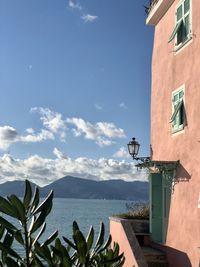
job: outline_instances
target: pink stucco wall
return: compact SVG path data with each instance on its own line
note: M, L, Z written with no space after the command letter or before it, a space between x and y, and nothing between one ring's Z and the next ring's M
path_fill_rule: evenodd
M175 0L171 7L155 27L155 35L152 64L152 87L151 110L151 141L153 153L153 160L180 160L180 166L177 172L177 177L180 182L175 186L175 190L171 198L171 203L168 230L166 243L169 262L171 267L197 267L199 262L199 256L197 247L200 247L200 211L197 207L200 190L200 0L192 0L192 30L193 34L192 41L176 54L174 51L174 42L168 43L169 37L174 29L176 5L181 1ZM185 107L187 119L187 125L183 131L176 134L172 134L170 120L172 113L172 92L184 84L185 86Z
M125 262L123 267L138 267L138 265L135 258L132 250L128 239L123 227L120 221L110 219L110 233L112 237L113 242L117 242L119 244L121 253L124 253L125 258Z

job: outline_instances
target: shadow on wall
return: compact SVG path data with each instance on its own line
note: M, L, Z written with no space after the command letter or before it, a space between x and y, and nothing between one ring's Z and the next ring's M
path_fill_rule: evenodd
M166 253L169 265L170 266L174 267L177 266L175 267L181 266L188 267L192 267L192 265L186 253L183 252L169 247L166 247Z
M175 179L175 184L181 182L189 182L192 177L192 175L188 173L188 172L180 162L177 168Z
M152 242L151 246L162 251L166 254L169 267L193 267L189 259L188 255L184 252L178 250L167 246L163 246L157 243Z

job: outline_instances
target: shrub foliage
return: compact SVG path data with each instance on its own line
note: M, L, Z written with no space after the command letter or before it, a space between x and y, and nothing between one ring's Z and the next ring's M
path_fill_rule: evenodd
M135 203L126 204L127 212L115 215L114 216L124 219L133 219L148 220L149 218L149 207L148 203L144 202L133 202Z

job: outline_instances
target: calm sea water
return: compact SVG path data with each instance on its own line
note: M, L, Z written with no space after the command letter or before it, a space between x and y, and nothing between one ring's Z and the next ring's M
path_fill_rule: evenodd
M118 214L126 211L126 204L131 202L126 201L114 200L99 200L77 199L57 199L59 198L53 200L53 207L52 211L47 218L47 226L45 232L40 240L41 243L56 230L59 230L59 237L65 236L69 239L73 238L72 237L72 224L74 220L78 222L79 227L85 236L86 236L88 232L91 225L93 225L95 232L95 237L97 237L99 231L99 227L101 220L105 225L105 238L107 238L109 231L109 217L115 214ZM19 253L23 255L23 249L19 245L15 244L15 247Z
M105 200L71 199L54 199L53 209L51 214L48 216L47 225L47 232L51 233L57 229L59 230L60 235L64 235L70 237L72 236L72 223L74 220L77 221L81 230L85 234L87 234L91 225L93 225L95 232L98 232L100 221L104 222L106 229L106 233L109 234L109 217L115 214L121 213L126 211L126 205L127 201L111 200Z

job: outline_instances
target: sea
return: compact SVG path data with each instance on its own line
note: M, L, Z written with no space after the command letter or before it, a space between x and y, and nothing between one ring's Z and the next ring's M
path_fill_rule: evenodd
M67 199L55 198L53 203L53 207L52 211L48 217L47 222L47 230L48 234L53 232L58 229L60 236L72 237L72 225L73 221L77 222L81 231L82 231L84 235L87 235L91 225L93 226L96 234L99 232L100 221L105 224L105 232L107 236L109 233L109 217L112 217L114 215L125 212L127 211L126 206L131 201L119 200L108 200L86 199Z
M100 222L103 222L105 225L105 239L107 239L109 232L109 218L117 214L127 212L126 205L132 203L131 201L119 200L108 200L86 199L74 199L58 198L54 198L53 203L53 207L51 212L46 220L47 225L44 233L39 242L44 242L54 231L59 230L59 236L61 239L63 235L64 236L72 240L72 225L75 220L78 224L80 229L85 236L86 237L91 225L94 227L95 233L95 238L97 238L99 232ZM24 254L23 250L24 249L17 244L13 244L17 252L22 255Z

